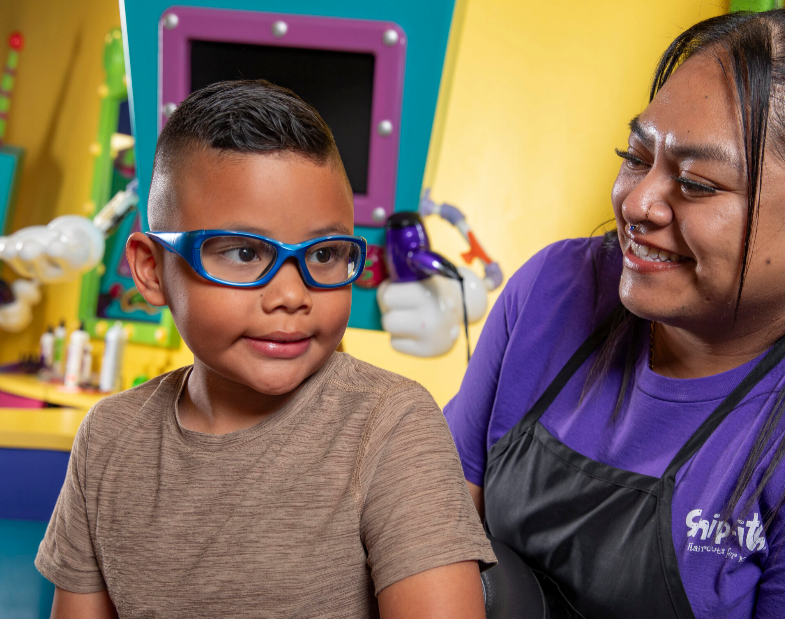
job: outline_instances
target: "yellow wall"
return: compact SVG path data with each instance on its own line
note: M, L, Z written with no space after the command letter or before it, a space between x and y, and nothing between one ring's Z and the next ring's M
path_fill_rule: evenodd
M611 215L609 196L618 163L612 148L626 145L626 122L645 107L649 80L657 59L672 38L695 21L725 12L726 3L697 0L598 0L592 3L572 0L467 0L450 96L446 103L440 156L431 162L434 199L460 205L484 246L509 276L537 250L558 239L586 235ZM92 160L87 150L95 136L99 103L95 92L102 79L101 56L104 34L120 20L115 0L0 0L0 41L13 29L23 29L27 40L12 109L8 142L28 148L16 226L38 224L64 213L79 213L89 193ZM416 359L393 352L386 334L352 330L344 338L347 352L420 381L442 405L457 391L465 368L465 350L461 341L449 355L436 359ZM37 309L35 325L19 336L0 333L0 361L15 359L22 350L33 352L42 327L65 316L74 326L79 285L50 286L44 303ZM190 362L188 350L169 352L139 346L129 349L126 377L154 373ZM432 217L427 223L435 248L453 259L465 248L455 229ZM470 329L473 346L482 328L479 323Z
M438 164L434 169L433 199L461 206L481 242L509 276L543 246L563 238L589 235L599 224L611 218L610 191L619 163L612 149L626 146L628 120L646 106L649 81L657 60L672 39L696 21L726 12L726 3L697 0L651 0L644 2L609 0L582 3L575 0L468 0ZM392 352L383 333L367 334L353 331L346 337L347 350L366 360L420 381L442 406L457 392L466 366L464 342L460 341L447 356L432 360L418 359ZM456 230L433 216L426 222L436 250L456 260L465 247ZM473 347L483 326L478 323L469 329Z

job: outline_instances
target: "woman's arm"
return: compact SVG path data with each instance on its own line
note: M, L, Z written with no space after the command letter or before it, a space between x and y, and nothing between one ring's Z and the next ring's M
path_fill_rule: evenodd
M428 570L403 579L382 590L378 597L381 619L485 619L484 599L478 564L473 561L465 561Z
M56 587L50 619L117 619L118 615L107 591L85 594L75 593Z
M464 376L459 392L446 406L444 412L462 462L464 477L476 484L482 483L486 464L487 440L491 414L497 395L497 389L501 368L508 342L508 322L505 305L505 295L503 292L492 309L485 324Z

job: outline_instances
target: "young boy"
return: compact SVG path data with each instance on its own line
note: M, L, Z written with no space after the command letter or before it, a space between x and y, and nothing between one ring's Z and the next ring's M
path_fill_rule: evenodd
M335 352L348 324L352 282L362 271L365 241L353 235L352 193L330 130L316 112L291 92L259 80L215 84L188 97L169 120L159 137L148 209L151 234L134 233L128 241L127 254L139 292L154 306L167 305L194 358L193 368L183 368L101 401L85 418L74 443L67 477L35 564L56 586L53 617L286 617L479 618L485 615L478 567L495 561L469 496L445 419L427 392L416 383Z

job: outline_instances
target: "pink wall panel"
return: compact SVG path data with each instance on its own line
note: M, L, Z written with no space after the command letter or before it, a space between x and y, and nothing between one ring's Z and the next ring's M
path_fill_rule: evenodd
M0 408L44 408L44 402L23 397L0 391Z

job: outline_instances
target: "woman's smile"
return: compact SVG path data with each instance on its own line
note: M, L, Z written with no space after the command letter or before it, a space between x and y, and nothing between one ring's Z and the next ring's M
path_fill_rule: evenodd
M634 242L630 242L628 249L624 254L624 267L637 273L659 273L672 271L674 269L684 268L688 259L682 257L677 254L663 250L638 244Z
M647 262L678 263L687 260L687 258L676 253L664 249L660 249L656 247L630 241L630 251L638 258Z

